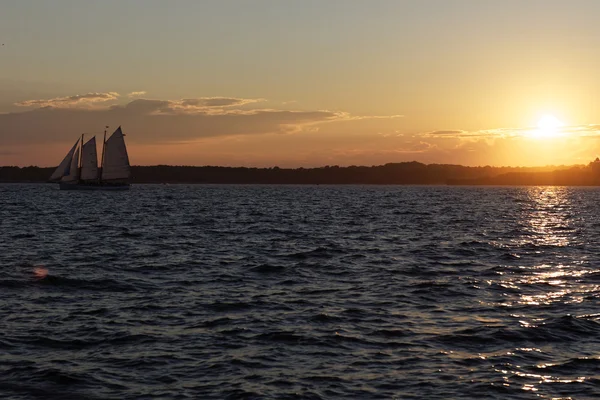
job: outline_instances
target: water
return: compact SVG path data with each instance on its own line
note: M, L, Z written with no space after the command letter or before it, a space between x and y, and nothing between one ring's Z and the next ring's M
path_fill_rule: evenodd
M0 185L0 397L19 399L201 399L244 398L478 399L597 398L600 394L600 315L597 308L600 292L600 188L536 187L495 188L390 186L185 186L135 185L130 192L62 192L52 185Z

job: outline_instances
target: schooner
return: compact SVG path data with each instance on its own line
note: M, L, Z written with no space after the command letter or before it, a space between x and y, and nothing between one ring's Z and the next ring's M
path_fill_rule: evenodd
M130 188L130 182L131 170L123 133L120 125L107 141L105 129L100 168L98 162L95 136L85 143L83 134L75 143L49 179L53 182L58 182L60 190L126 190Z

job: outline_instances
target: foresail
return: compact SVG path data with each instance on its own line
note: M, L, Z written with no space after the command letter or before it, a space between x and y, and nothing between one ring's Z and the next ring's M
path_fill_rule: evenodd
M119 127L105 143L104 156L104 162L102 172L102 180L113 180L128 179L130 176L130 167L129 160L123 134L120 127Z
M65 175L69 173L68 171L70 168L73 155L76 149L79 142L79 138L54 172L50 178L50 180L59 180Z
M80 172L79 167L79 151L75 151L68 169L67 170L61 180L64 182L67 182L78 181L79 179Z
M82 150L81 176L79 177L83 180L90 180L98 178L98 165L97 156L96 141L94 137L83 145Z

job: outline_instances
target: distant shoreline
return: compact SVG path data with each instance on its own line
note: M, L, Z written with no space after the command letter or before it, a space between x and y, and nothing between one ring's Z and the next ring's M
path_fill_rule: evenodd
M351 166L347 167L329 166L314 168L298 168L294 169L274 167L270 168L229 167L202 166L200 167L159 165L155 166L131 166L132 183L179 184L333 184L446 185L474 186L491 185L495 186L518 185L595 186L600 184L600 161L595 161L586 166L530 167L472 167L444 164L425 164L414 162L391 163L378 166ZM0 167L0 183L35 183L46 182L56 167L10 167Z

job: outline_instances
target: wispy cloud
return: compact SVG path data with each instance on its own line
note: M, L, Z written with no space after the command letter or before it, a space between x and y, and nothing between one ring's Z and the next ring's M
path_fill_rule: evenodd
M439 130L441 131L436 131L424 134L426 135L424 136L439 137L449 137L447 136L455 137L459 137L464 135L466 131L458 130Z
M0 144L45 143L70 140L83 132L93 132L106 125L114 126L123 125L127 131L133 133L130 140L143 144L160 143L185 143L207 138L260 135L265 134L313 134L326 125L331 126L331 122L345 122L356 125L360 119L368 124L368 119L396 118L400 116L357 116L341 111L317 110L297 110L256 107L267 100L260 98L212 97L185 98L180 100L135 98L124 103L117 92L92 93L42 100L28 100L16 104L29 110L0 114L0 132L6 131L12 134L0 136ZM336 126L336 130L344 130L345 126Z
M515 129L490 129L486 130L469 131L465 130L442 130L430 132L423 133L419 136L435 138L456 138L460 139L481 138L489 138L487 139L497 138L501 137L502 138L513 136L515 135Z
M155 111L158 114L205 114L218 115L234 113L241 113L248 112L248 110L238 108L265 101L265 99L257 98L258 99L244 98L216 97L203 97L199 98L195 98L176 100L167 100L165 106Z
M262 99L222 98L198 98L194 99L168 100L142 99L137 99L132 101L125 105L113 105L111 108L115 110L120 109L124 109L130 112L141 114L154 115L230 115L234 114L239 115L252 115L258 112L273 111L281 111L279 110L251 109L239 108L241 107L263 101Z
M0 137L0 143L42 142L71 139L76 134L93 131L95 127L124 125L130 131L140 132L133 140L146 143L182 142L210 137L265 134L272 133L285 134L303 131L304 127L347 118L347 114L325 111L298 111L267 109L249 109L229 108L233 104L243 105L249 103L242 100L218 102L227 105L218 107L215 102L190 102L190 99L177 101L137 99L126 104L100 108L78 107L46 107L20 112L0 114L0 131L10 131L12 135Z
M469 139L478 138L485 139L506 138L504 139L513 138L535 137L539 132L539 128L535 127L527 127L525 128L508 128L488 129L471 131L463 130L442 130L422 133L419 135L423 137L440 138L446 138ZM600 135L600 125L580 125L576 126L569 126L558 128L552 136L593 137Z
M120 96L118 92L109 92L105 93L91 93L48 99L39 99L22 101L14 104L20 107L33 107L42 108L46 107L63 108L78 108L119 107L125 107L131 110L147 110L155 114L193 114L197 113L212 114L222 114L230 112L231 109L242 107L265 101L265 99L257 98L207 97L181 99L179 100L160 100L140 98L133 100L124 106L108 103L118 100ZM126 97L135 98L145 95L145 91L130 92ZM240 113L243 111L236 111Z
M254 99L242 98L220 97L200 97L202 98L184 99L178 102L181 106L188 107L210 108L219 107L227 107L242 106L255 103L267 101L265 99L259 98Z
M130 98L133 98L142 96L146 94L148 92L144 91L134 91L130 93L129 92L127 96Z
M103 103L117 100L120 95L116 92L107 92L105 93L90 93L50 99L30 100L15 103L16 106L25 107L44 107L67 108L80 107L84 108L96 105L98 103Z
M361 116L357 115L352 115L348 113L343 113L347 115L347 119L349 120L353 120L374 119L394 119L403 118L406 116L398 114L394 115L365 115Z
M596 124L591 124L589 125L585 125L573 126L565 127L560 130L561 133L573 135L585 138L600 138L600 125Z

